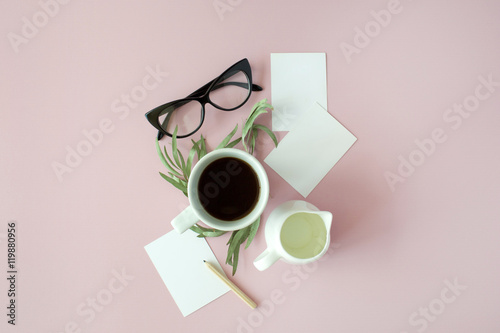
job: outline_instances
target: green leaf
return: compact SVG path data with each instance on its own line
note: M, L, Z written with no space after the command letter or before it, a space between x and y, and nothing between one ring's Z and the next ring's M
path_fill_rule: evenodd
M232 148L239 143L242 139L241 137L233 141L228 144L227 144L225 148Z
M255 148L256 140L258 134L258 130L253 127L252 126L251 145L251 154L253 154Z
M226 232L227 231L215 230L214 228L214 231L205 231L201 234L203 238L204 237L218 237L225 234Z
M233 231L227 243L225 244L227 245L231 243L234 238L235 235L237 231Z
M254 122L258 116L269 111L266 110L268 109L272 110L274 108L269 104L267 104L267 100L264 99L259 102L255 104L253 108L251 113L247 119L245 123L242 131L243 145L245 150L252 153L255 147L255 143L250 147L247 145L256 139L251 137L253 136Z
M180 162L181 162L181 165L180 165L182 173L183 173L184 179L186 179L188 178L186 174L187 174L186 169L186 164L182 154L180 151L181 150L177 150Z
M177 176L181 177L181 174L176 171L165 158L165 156L162 152L160 147L159 144L158 140L156 140L156 144L157 152L160 157L160 159L165 166L169 171L171 173ZM165 153L169 160L170 162L170 159L166 151L166 149L164 146L165 150Z
M197 225L198 228L203 232L211 231L215 231L216 229L211 228L207 228L200 226L202 225Z
M236 230L238 231L233 231L227 245L229 245L227 253L226 262L226 264L233 265L232 258L234 251L234 245L233 241L235 236L240 230Z
M197 226L201 231L202 232L213 230L215 229L212 229L206 228L202 226L197 224Z
M261 109L258 109L249 117L245 123L242 133L242 136L244 139L252 127L254 122L257 117L261 114L267 113L267 110L263 108L259 108Z
M232 275L234 276L236 272L238 264L239 256L240 247L238 246L235 250L233 257L233 263L232 267L233 267L232 271Z
M177 140L177 134L178 128L176 125L172 138L172 151L173 157L176 163L180 170L182 170L182 168L178 157Z
M193 144L193 148L195 148L198 160L199 160L207 153L206 150L205 141L202 135L201 138L201 139L197 141L191 140Z
M249 117L253 115L257 110L263 108L267 108L271 110L273 110L273 106L267 103L267 99L263 99L259 101L253 106L251 111Z
M267 103L267 99L263 99L254 105L252 110L243 128L242 134L243 138L252 126L255 120L260 114L267 113L267 109L273 110L273 107L269 104Z
M257 124L256 123L253 127L255 128L263 131L270 136L274 143L276 148L278 146L278 142L276 137L275 135L270 129L263 125Z
M190 151L186 163L185 171L186 169L186 181L188 177L189 178L191 171L192 167L192 163L197 150L195 146L193 146Z
M169 155L167 151L166 146L164 146L164 151L166 158L167 156L168 162L171 166L173 168L177 168L178 170L178 168L174 162L172 160Z
M177 180L177 181L173 178L169 177L166 175L160 172L159 172L162 177L178 189L182 191L186 196L187 194L187 187L185 184L184 185L180 179Z
M158 139L156 139L156 145L157 153L159 156L162 163L168 168L169 166L161 150Z
M239 230L239 234L236 235L234 240L233 241L238 243L240 245L246 240L249 234L250 230L250 226L248 226L244 228Z
M201 226L197 224L196 224L189 228L199 234L196 236L201 238L208 237L218 237L228 232L224 231L223 231L211 228L206 228Z
M192 138L191 141L193 145L193 147L197 146L196 147L198 146L198 142L193 140ZM198 147L197 149L199 149Z
M193 147L191 148L195 149L199 157L200 150L200 148L198 142L199 141L194 141L192 138L191 141L193 143Z
M200 226L196 224L194 225L191 227L190 226L190 230L191 230L199 234L202 234L203 232L203 231L200 227Z
M242 243L238 241L243 237L244 232L245 234L245 229L239 229L241 230L234 231L232 236L234 236L229 244L226 262L227 263L231 265L233 264L232 258L235 250L235 249Z
M261 216L257 220L250 225L250 229L245 248L246 249L249 247L255 236L258 230L260 223Z
M238 263L234 261L233 255L237 249L239 250L240 245L245 241L248 236L250 230L250 226L247 227L239 230L235 232L235 234L229 246L228 251L228 255L225 263L229 263L231 265L237 264Z
M207 151L205 143L205 138L204 140L203 135L201 135L200 144L200 156L199 154L198 159L200 159L207 154Z
M229 142L236 132L238 128L238 125L235 126L235 127L223 140L215 149L218 149L223 148L227 146Z

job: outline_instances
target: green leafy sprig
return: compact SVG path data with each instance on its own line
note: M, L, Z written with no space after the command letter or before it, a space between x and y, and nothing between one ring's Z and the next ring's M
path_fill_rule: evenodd
M243 145L246 151L253 155L255 147L258 134L258 130L261 130L268 134L273 141L276 147L278 146L278 142L276 136L270 129L263 125L258 124L254 124L255 120L259 115L267 113L267 109L273 110L273 106L267 103L267 99L263 99L254 105L251 112L244 125L242 131Z
M194 162L195 154L198 160L208 153L203 135L198 141L191 140L193 145L189 152L187 159L185 160L177 145L177 127L172 136L172 159L165 148L161 149L158 140L156 140L156 147L160 159L167 169L167 174L160 172L161 177L188 196L187 189L189 178ZM268 112L267 110L273 110L272 106L268 104L265 98L254 105L242 129L242 136L234 140L232 140L238 129L238 125L229 133L215 149L228 148L232 148L242 141L244 149L253 155L259 130L263 131L270 136L277 148L278 143L276 137L272 131L264 125L254 124L256 118L260 115ZM249 247L257 232L260 224L260 217L250 225L242 229L233 231L227 243L228 249L226 263L233 267L232 274L236 273L241 245L246 241L245 249ZM217 237L225 234L227 232L211 228L207 228L196 224L189 229L197 233L197 237Z

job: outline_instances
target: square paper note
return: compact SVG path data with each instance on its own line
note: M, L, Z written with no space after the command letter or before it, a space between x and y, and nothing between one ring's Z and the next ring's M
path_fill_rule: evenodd
M306 198L328 172L340 159L354 143L357 139L322 107L318 103L314 103L312 107L298 120L287 135L281 141L278 146L263 160L302 195Z
M181 234L174 230L145 246L145 249L166 286L183 315L185 317L224 294L230 290L227 286L218 279L214 278L214 274L203 264L203 259L209 262L221 271L222 270L208 244L204 238L198 238L194 232L189 230Z
M274 109L272 113L272 129L275 131L289 131L293 125L308 109L315 102L319 103L323 108L327 109L327 87L326 64L326 53L271 53L271 80L272 102Z

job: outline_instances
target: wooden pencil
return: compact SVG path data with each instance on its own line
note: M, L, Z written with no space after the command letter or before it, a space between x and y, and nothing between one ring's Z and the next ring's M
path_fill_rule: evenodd
M220 279L239 297L248 305L253 309L257 307L256 303L242 291L232 282L225 276L218 271L215 267L208 262L204 260L203 260L206 266Z

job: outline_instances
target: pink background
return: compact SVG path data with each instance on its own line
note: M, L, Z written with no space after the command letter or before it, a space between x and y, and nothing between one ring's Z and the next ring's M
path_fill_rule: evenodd
M2 275L6 274L7 222L17 221L18 269L17 327L6 324L7 280L0 278L1 332L382 332L499 332L500 262L500 155L500 86L496 86L456 130L443 118L447 109L472 98L481 76L500 83L500 1L401 1L389 23L381 27L370 13L388 9L388 1L176 1L72 1L57 8L48 0L51 16L46 16L39 1L3 1L0 5L1 64L0 163L0 252ZM254 102L271 97L270 52L323 52L327 53L328 111L359 139L306 200L334 214L332 248L325 259L314 265L296 268L280 261L265 272L258 272L251 263L266 247L262 227L250 248L243 252L234 281L262 306L253 311L230 292L184 319L144 250L144 246L173 229L169 221L187 205L187 199L157 174L164 169L153 146L156 133L143 114L159 104L187 95L245 56L251 63L255 83L264 86L242 109L228 115L207 107L207 119L201 130L212 149L238 123L243 122ZM97 128L103 120L111 127L79 164L59 180L51 164L65 162L68 147L73 150L86 139L83 132ZM271 183L271 198L263 218L279 203L302 197L266 165ZM169 73L129 107L120 99L139 92L148 67ZM398 173L399 156L422 163L392 191L384 176L386 172ZM355 46L356 28L362 29L372 29L369 43L352 55L350 64L341 49L342 42ZM435 128L441 128L447 138L422 160L415 141L430 139ZM221 263L225 260L227 235L207 240ZM23 38L23 26L38 19L38 33L24 29L29 38L15 47L8 38L15 34ZM256 155L261 161L272 149L271 141L261 139ZM98 297L106 304L93 312L85 303ZM129 278L120 284L113 276L122 271ZM213 3L231 7L219 16ZM270 125L269 116L260 121Z

